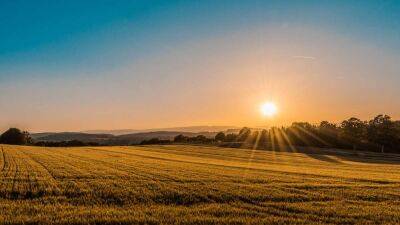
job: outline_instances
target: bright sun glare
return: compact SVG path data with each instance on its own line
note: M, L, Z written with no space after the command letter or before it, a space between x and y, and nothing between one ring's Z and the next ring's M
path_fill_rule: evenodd
M276 103L270 102L266 102L262 104L260 108L262 115L267 117L271 117L277 114L278 109L277 108L275 104Z

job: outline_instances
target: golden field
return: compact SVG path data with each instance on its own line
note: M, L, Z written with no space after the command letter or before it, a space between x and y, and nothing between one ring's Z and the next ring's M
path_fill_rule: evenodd
M400 223L400 159L394 155L364 154L319 154L284 152L182 145L114 147L47 148L39 147L1 145L0 156L0 224L272 224L306 224L310 223L321 224L396 224Z

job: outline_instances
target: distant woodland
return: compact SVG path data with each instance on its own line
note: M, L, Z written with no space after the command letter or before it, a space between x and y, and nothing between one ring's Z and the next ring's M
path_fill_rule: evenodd
M243 147L247 148L279 150L288 149L299 147L310 147L340 149L350 149L362 151L370 151L400 153L400 121L392 120L390 116L386 115L379 115L368 121L363 121L357 118L350 118L338 124L332 123L327 121L323 121L318 124L313 124L306 122L294 122L291 126L283 127L272 127L268 129L255 129L244 127L236 132L228 131L201 134L172 132L153 132L147 133L116 136L106 134L93 136L97 138L79 140L80 137L93 137L88 134L80 133L74 134L75 139L68 140L54 139L58 141L40 141L33 139L28 132L20 130L16 128L11 128L5 132L0 137L0 143L6 144L48 146L55 147L113 145L124 145L139 144L143 145L152 144L207 144L228 147ZM132 138L136 138L134 142L130 141Z

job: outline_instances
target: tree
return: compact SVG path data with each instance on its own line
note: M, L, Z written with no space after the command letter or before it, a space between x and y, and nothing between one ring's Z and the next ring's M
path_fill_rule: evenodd
M178 135L174 137L174 142L180 143L185 142L187 142L188 139L189 138L181 134Z
M293 122L292 125L292 127L300 128L304 130L311 131L315 128L313 125L307 122Z
M148 140L143 140L140 144L142 145L146 145L157 144L161 141L160 140L159 138L152 138Z
M254 147L258 147L260 137L260 133L259 131L255 131L251 133L246 140L247 143L250 143L254 145L258 145Z
M28 132L25 131L23 132L20 130L16 128L10 128L0 136L0 143L6 144L21 145L31 143L31 139Z
M337 146L340 144L339 137L339 130L340 130L336 124L328 122L329 121L322 121L319 125L318 130L318 134L316 135L320 137L320 138L333 146Z
M321 144L324 144L322 140L316 135L316 130L317 130L315 126L307 122L293 122L291 126L285 131L288 134L289 138L294 145L307 146L321 146ZM283 128L278 130L274 133L278 134Z
M343 136L351 142L354 150L357 148L357 144L363 141L364 136L366 128L366 123L357 118L352 117L351 119L345 120L341 123L341 127Z
M265 129L263 129L260 134L259 143L259 145L261 145L265 148L266 145L269 140L268 139L269 134L267 130Z
M237 139L238 135L233 133L229 133L231 134L227 134L225 138L225 141L228 142L235 142Z
M251 132L250 128L246 127L243 127L239 132L238 137L238 141L244 141L248 138L251 133Z
M374 118L375 119L370 120L368 125L369 125L367 129L367 136L368 140L381 146L381 151L384 152L385 146L389 146L391 147L395 145L396 141L396 124L392 121L390 116L384 115L379 115Z
M208 141L208 138L206 136L202 135L197 135L195 138L197 142L202 142L203 143Z
M218 133L217 133L215 137L215 141L219 141L223 142L225 139L225 133L221 132L220 132Z
M336 125L336 124L328 122L329 121L322 121L319 126L318 128L321 133L332 134L336 134L336 133L338 129Z
M400 121L395 121L394 124L395 129L396 131L395 130L396 136L396 146L400 146Z

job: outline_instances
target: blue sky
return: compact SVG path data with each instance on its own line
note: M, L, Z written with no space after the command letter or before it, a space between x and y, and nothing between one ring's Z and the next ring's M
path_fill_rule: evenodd
M396 1L208 1L203 1L13 1L2 1L0 9L0 64L2 69L9 72L2 75L2 79L9 74L17 75L13 71L36 70L42 72L63 69L93 70L95 68L114 65L114 62L123 63L125 57L136 57L177 43L209 36L214 36L244 27L255 26L265 23L291 23L304 24L333 30L344 35L357 37L362 41L371 42L378 46L396 51L400 50L400 3Z
M294 50L302 45L307 50L322 48L316 41L341 48L339 41L326 41L332 36L347 40L364 49L376 49L380 51L374 57L387 59L379 64L382 68L386 65L390 70L387 76L380 74L365 76L371 80L383 76L384 87L391 87L393 81L399 81L393 76L397 70L394 64L384 62L396 61L400 47L400 1L227 1L122 1L74 1L0 1L0 86L5 87L1 93L4 99L13 95L11 87L25 88L34 91L44 87L32 86L31 81L38 83L54 82L54 86L88 80L98 85L98 89L86 92L81 90L82 95L94 93L101 98L107 99L101 91L104 80L113 83L133 82L153 76L162 80L163 72L154 72L150 75L140 70L129 76L120 75L120 70L145 61L150 64L149 58L153 59L168 53L182 52L186 51L185 56L208 55L226 57L216 43L210 44L210 40L223 39L221 43L228 44L232 37L240 36L239 44L244 51L253 48L257 51L257 45L249 42L259 41L258 46L268 51L274 41L263 39L271 32L287 29L275 38L277 45L292 46ZM13 118L11 111L22 110L28 112L30 108L15 106L4 118L2 122L8 125L16 124L39 130L55 128L58 120L54 120L54 127L42 127L26 122L19 123L17 118ZM166 118L171 122L162 125L187 125L192 121L199 124L204 124L199 118L187 118L186 122L178 124L176 117ZM44 97L39 103L55 110L55 100ZM201 48L190 55L192 43L200 43L209 52L203 52ZM207 86L207 80L199 75L187 75L189 79L195 79ZM130 124L119 122L113 125L117 128L135 128ZM154 80L154 86L149 84L143 88L151 90L163 84ZM179 64L182 60L178 56L174 62L161 62L170 65ZM143 127L156 126L157 122L153 117L152 123L139 125ZM197 63L193 62L192 67L200 66L194 74L199 72L202 59ZM68 93L58 94L59 99L67 98ZM94 122L81 129L95 128ZM171 80L180 84L178 78L171 75ZM181 95L180 91L174 91L170 96ZM292 53L309 57L306 52ZM368 67L368 57L362 56L367 58L361 60ZM55 95L50 90L42 96ZM19 104L24 106L24 99L21 95ZM143 99L151 98L149 94L144 94ZM37 114L43 116L45 112L38 110ZM301 34L304 40L292 35ZM75 117L76 122L86 119ZM78 125L67 129L80 129ZM388 111L397 113L396 109L388 109ZM111 73L115 80L107 78ZM6 107L6 103L0 101L1 106ZM317 40L310 44L308 40ZM218 123L218 119L209 120ZM236 117L231 123L237 123ZM118 85L113 91L118 92ZM120 105L127 105L123 100ZM230 45L232 51L237 49ZM127 94L121 91L120 95Z

